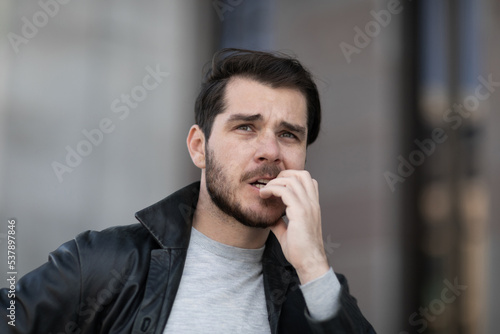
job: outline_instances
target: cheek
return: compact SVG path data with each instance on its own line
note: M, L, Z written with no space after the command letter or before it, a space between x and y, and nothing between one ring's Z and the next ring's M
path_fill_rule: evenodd
M231 145L226 145L228 146L223 146L220 148L219 155L219 161L221 165L222 168L227 170L230 172L231 168L234 168L235 165L238 160L238 155L236 154L238 153L233 150L231 150Z
M301 170L305 168L306 156L305 149L299 151L295 150L288 152L287 152L283 155L287 158L285 158L285 165L286 169L288 169Z
M241 150L236 150L230 145L222 145L218 148L220 153L217 156L217 161L219 165L222 169L226 175L231 176L237 175L236 174L240 173L243 166L244 159L242 158L242 154Z
M235 166L249 161L247 160L252 157L252 149L250 145L236 145L235 142L231 142L230 140L226 140L224 144L219 146L220 157L225 161Z

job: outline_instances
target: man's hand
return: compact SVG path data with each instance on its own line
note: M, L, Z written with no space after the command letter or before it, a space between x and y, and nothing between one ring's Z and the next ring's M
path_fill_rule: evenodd
M267 198L273 196L280 197L286 207L286 215L288 219L288 226L282 219L271 229L279 241L286 259L295 267L302 285L323 275L329 270L329 266L323 245L319 199L318 184L307 171L285 170L260 190L260 197Z

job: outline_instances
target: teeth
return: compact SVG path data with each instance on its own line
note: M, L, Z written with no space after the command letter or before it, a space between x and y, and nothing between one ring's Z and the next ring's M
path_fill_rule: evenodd
M271 180L265 179L259 179L253 183L254 186L260 189L265 187L268 183Z

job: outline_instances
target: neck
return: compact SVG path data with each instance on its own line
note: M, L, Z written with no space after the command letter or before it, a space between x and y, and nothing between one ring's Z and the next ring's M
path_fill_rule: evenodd
M256 228L245 226L232 217L221 211L212 201L203 182L200 187L200 193L195 213L193 219L193 227L208 237L220 243L239 248L256 249L264 246L269 234L269 229Z

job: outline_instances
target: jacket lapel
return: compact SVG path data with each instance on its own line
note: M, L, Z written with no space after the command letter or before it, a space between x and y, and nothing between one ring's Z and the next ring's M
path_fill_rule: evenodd
M165 249L174 248L188 248L191 231L193 215L197 204L199 192L199 181L186 187L181 189L162 200L136 213L136 217L155 239L161 248Z
M287 293L295 277L293 274L294 269L286 260L283 254L279 243L273 233L271 232L266 243L266 248L263 257L263 277L269 321L272 334L277 334L279 321L281 314L282 306L286 299Z
M199 189L199 182L190 185L176 192L159 202L136 213L136 217L144 227L148 230L160 247L151 251L151 260L146 284L144 297L134 324L134 333L153 333L162 334L165 327L173 305L182 274L190 238L193 214L197 204Z

